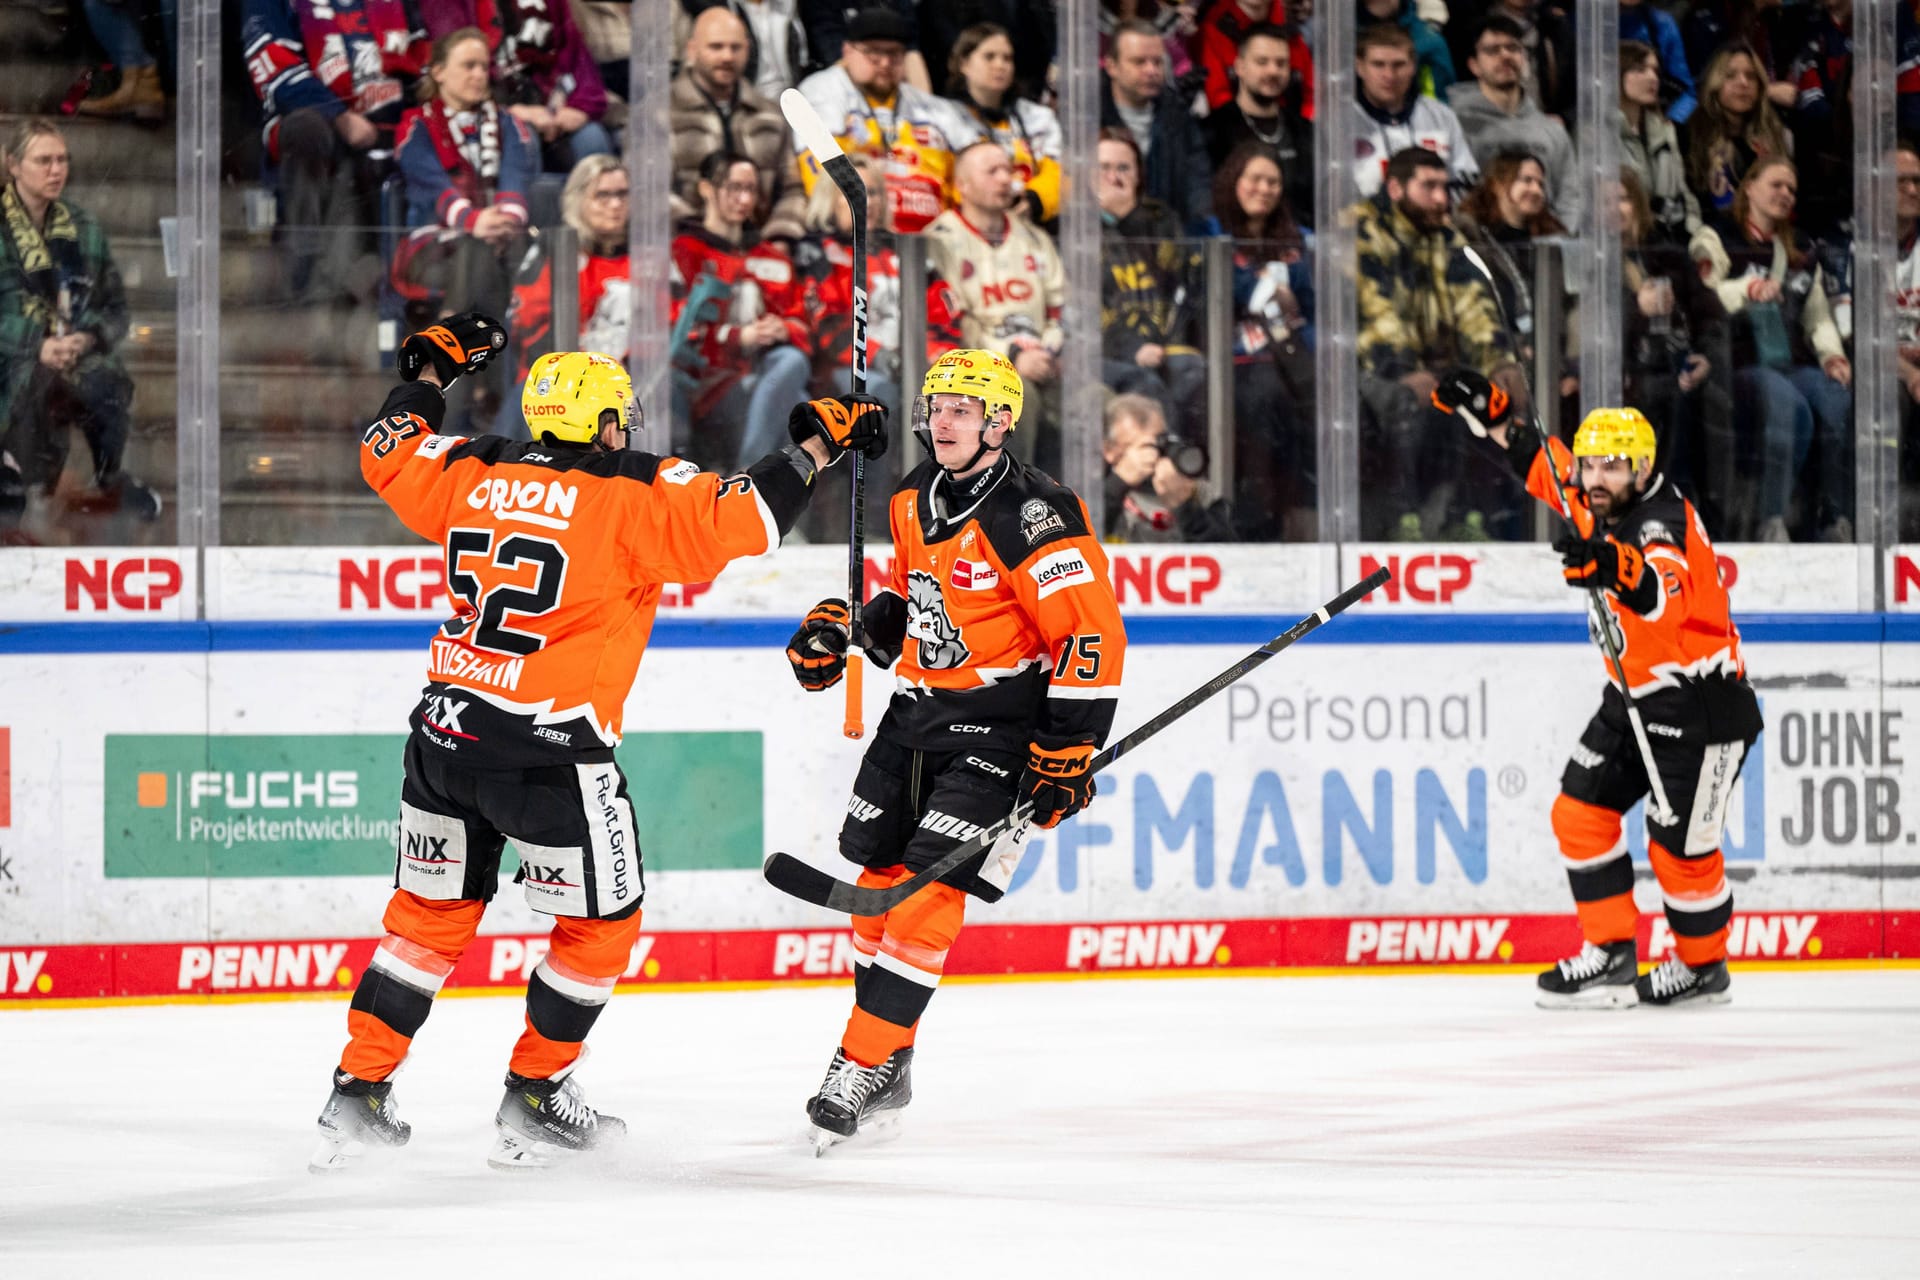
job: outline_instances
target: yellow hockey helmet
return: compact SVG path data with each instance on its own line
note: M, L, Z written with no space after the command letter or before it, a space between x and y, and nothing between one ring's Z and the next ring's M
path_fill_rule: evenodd
M598 439L603 414L610 410L618 415L618 426L631 431L638 429L638 415L630 376L617 359L591 352L561 352L544 355L533 364L523 388L522 409L534 440L549 436L561 441L590 444Z
M957 349L943 354L926 370L921 389L921 412L935 394L961 394L982 399L989 419L1003 406L1010 411L1008 431L1019 421L1024 401L1024 385L1021 376L1007 357L993 351L980 349Z
M1650 465L1656 456L1657 444L1654 429L1648 420L1637 408L1597 408L1587 414L1575 434L1572 449L1574 457L1626 457L1638 468L1643 460Z

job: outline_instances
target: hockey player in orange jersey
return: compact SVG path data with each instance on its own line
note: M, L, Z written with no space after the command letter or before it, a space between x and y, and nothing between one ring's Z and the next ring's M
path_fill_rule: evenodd
M679 459L626 450L638 426L629 376L616 360L581 352L544 355L529 372L521 402L536 441L438 435L447 385L480 369L506 342L499 323L469 312L409 337L398 358L402 378L362 438L362 475L412 531L443 546L454 612L432 639L427 684L412 714L405 759L394 890L384 918L386 933L356 988L348 1018L350 1035L320 1119L314 1170L341 1169L371 1148L404 1145L411 1129L397 1118L391 1080L497 887L504 841L513 840L521 865L516 877L534 910L554 917L550 948L528 981L524 1032L512 1050L489 1163L502 1168L539 1167L625 1132L622 1122L591 1109L574 1074L586 1036L627 965L640 928L644 863L625 780L614 758L626 702L665 582L707 582L734 559L770 551L808 503L816 474L852 447L874 457L885 451L885 410L863 398L814 401L795 408L789 427L795 443L726 478Z
M1544 451L1534 430L1514 424L1505 397L1476 374L1455 374L1434 391L1435 403L1463 418L1471 430L1505 449L1509 462L1534 496L1547 503L1558 485L1576 528L1555 539L1569 587L1598 586L1671 814L1647 807L1648 852L1675 944L1675 955L1638 977L1633 873L1621 825L1624 813L1649 793L1651 784L1614 674L1563 775L1551 816L1585 941L1581 951L1539 975L1537 1000L1543 1007L1616 1008L1635 1004L1722 1003L1730 998L1726 957L1732 898L1719 847L1731 790L1762 724L1712 546L1696 508L1657 471L1654 428L1637 409L1595 409L1580 424L1570 453L1557 439Z
M1046 829L1088 804L1094 791L1090 760L1111 730L1124 661L1126 637L1103 553L1082 500L1003 449L1025 398L1022 380L1006 356L964 348L944 354L927 372L915 411L915 433L930 456L904 478L889 504L894 551L891 582L864 606L860 643L875 664L894 669L898 687L858 771L839 840L842 855L861 866L862 886L889 887L925 868L1026 800L1034 823ZM855 917L855 1006L822 1085L805 1106L820 1150L908 1104L914 1035L963 921L967 895L991 902L1003 896L1026 833L1020 830L881 917ZM813 609L789 644L788 657L802 686L814 691L835 685L846 668L847 602L832 598Z

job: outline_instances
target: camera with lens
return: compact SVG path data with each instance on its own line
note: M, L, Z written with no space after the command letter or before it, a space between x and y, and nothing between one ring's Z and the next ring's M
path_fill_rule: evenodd
M1176 470L1190 479L1198 479L1206 474L1208 467L1208 455L1203 445L1171 434L1165 434L1155 443L1161 455L1171 461Z

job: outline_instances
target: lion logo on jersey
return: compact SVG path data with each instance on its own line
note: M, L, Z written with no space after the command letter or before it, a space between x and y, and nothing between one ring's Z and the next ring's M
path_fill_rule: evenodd
M937 579L931 574L915 570L908 573L908 599L909 619L905 636L919 642L918 659L920 667L929 670L947 670L961 667L969 656L969 650L962 640L960 630L948 616Z

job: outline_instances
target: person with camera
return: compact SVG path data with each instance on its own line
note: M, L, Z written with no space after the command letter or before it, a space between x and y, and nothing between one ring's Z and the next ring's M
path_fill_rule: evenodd
M1761 423L1761 481L1758 499L1759 541L1789 542L1788 510L1798 480L1812 457L1810 525L1823 541L1852 542L1851 371L1811 247L1792 224L1799 180L1793 163L1781 156L1756 161L1739 186L1729 217L1715 217L1693 237L1689 250L1703 281L1714 289L1732 320L1732 358L1737 421Z
M1109 401L1104 416L1103 459L1105 463L1106 521L1102 537L1108 541L1151 543L1236 541L1228 501L1215 496L1205 477L1208 460L1203 446L1170 434L1159 404L1149 396L1123 393Z

